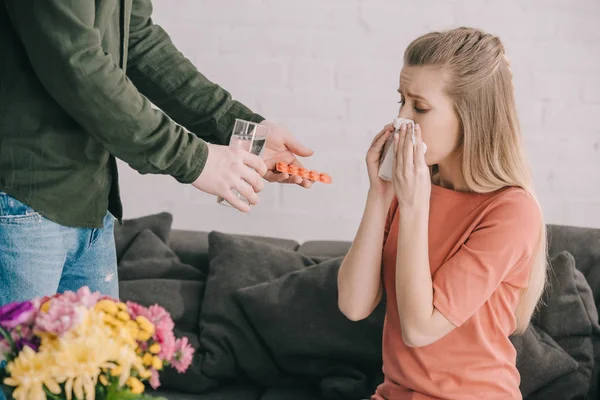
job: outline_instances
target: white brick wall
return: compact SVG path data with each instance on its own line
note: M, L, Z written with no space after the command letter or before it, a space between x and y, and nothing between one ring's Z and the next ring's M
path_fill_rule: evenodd
M600 34L600 0L447 0L414 2L390 0L155 0L155 21L167 30L178 47L210 78L228 89L235 97L269 118L285 124L316 153L304 163L309 167L331 173L334 185L316 185L309 191L296 187L269 185L261 195L262 203L248 215L217 205L214 198L178 184L169 177L139 175L122 164L122 187L127 219L165 210L174 213L174 228L282 236L298 240L325 239L352 240L361 216L368 184L363 158L372 136L395 115L398 106L395 92L404 49L413 38L427 31L465 25L480 27L500 36L504 42L513 66L518 103L528 151L547 220L552 223L600 227Z

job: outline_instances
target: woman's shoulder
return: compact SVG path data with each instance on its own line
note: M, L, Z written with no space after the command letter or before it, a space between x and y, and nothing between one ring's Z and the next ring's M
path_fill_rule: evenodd
M506 187L499 190L492 196L490 204L490 209L520 214L522 213L529 214L535 214L539 213L539 205L537 201L531 193L523 188L519 187L512 186Z
M508 229L513 230L517 228L520 233L526 235L529 233L538 233L543 220L541 208L537 200L531 193L524 189L519 187L507 187L500 190L494 195L482 216L481 223L485 225L493 224L499 227L504 226ZM516 236L521 236L517 233Z

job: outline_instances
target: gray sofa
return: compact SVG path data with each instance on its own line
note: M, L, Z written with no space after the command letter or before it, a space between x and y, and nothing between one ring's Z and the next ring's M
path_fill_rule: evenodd
M184 375L167 368L162 375L162 384L156 393L170 400L315 400L368 398L381 380L381 334L385 299L367 320L356 322L347 321L338 311L335 277L341 260L350 245L346 242L314 241L303 243L277 238L250 237L214 232L171 231L172 216L166 212L125 222L115 230L119 263L120 299L136 301L147 305L158 303L170 310L176 325L176 334L188 336L196 351L193 363ZM525 399L597 399L600 362L600 329L597 312L600 301L600 230L561 226L549 226L551 264L550 287L544 297L545 303L524 335L511 338L518 352L517 365L522 376L521 390Z

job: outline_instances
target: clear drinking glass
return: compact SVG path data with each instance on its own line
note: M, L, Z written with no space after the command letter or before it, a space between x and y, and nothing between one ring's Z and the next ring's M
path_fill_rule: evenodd
M232 135L230 139L229 146L247 151L255 155L261 156L267 139L268 131L268 127L267 126L252 122L239 119L236 119ZM224 198L218 197L217 201L219 204L233 207ZM232 189L235 195L241 200L247 204L249 203L237 190Z

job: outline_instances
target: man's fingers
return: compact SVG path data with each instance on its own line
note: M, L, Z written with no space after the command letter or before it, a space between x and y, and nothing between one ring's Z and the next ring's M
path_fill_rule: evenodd
M250 206L243 201L238 196L233 190L230 190L222 196L230 205L242 212L247 213L250 211Z
M253 188L254 192L261 192L264 188L264 183L260 175L253 169L244 167L244 169L240 177L246 182Z
M245 181L244 180L240 180L235 188L251 205L255 205L259 203L259 198L257 194L254 190L252 186Z
M264 179L270 182L275 183L285 183L285 181L289 179L290 175L286 173L281 173L273 171L268 171L266 175L265 173Z
M262 177L267 173L267 167L264 160L260 157L253 154L245 151L241 151L240 154L243 161L247 166L253 169Z
M293 153L298 156L303 157L307 157L311 156L315 152L299 142L296 138L290 135L290 136L286 141L286 147Z

